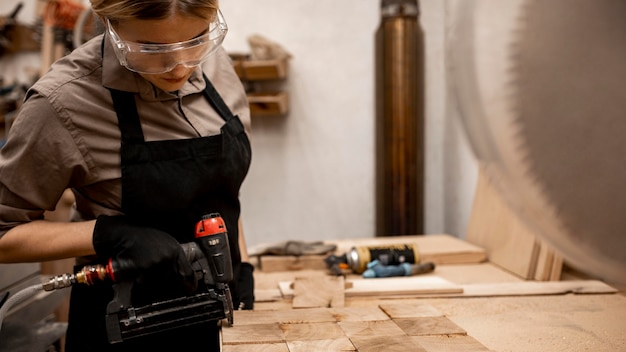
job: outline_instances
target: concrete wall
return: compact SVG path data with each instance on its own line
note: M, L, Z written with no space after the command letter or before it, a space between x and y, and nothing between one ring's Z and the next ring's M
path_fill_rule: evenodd
M374 236L374 33L379 23L379 1L371 0L221 0L221 7L230 29L223 46L231 52L249 52L247 36L259 34L280 44L292 54L288 79L282 86L290 95L290 114L285 117L258 117L253 120L253 164L241 193L244 228L249 246L286 240L321 240L325 239ZM463 238L469 216L476 177L476 166L457 119L457 112L446 83L446 30L448 0L421 0L422 15L420 20L425 34L426 68L426 180L425 233L449 233ZM6 78L13 77L17 59L1 59L0 72ZM8 13L18 0L4 0L0 6L0 14ZM29 0L19 19L30 20L27 9L33 11L35 0Z

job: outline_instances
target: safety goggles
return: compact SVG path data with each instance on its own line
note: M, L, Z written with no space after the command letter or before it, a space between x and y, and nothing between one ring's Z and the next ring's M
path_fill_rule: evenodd
M216 19L211 22L206 32L195 38L182 42L167 44L149 44L123 41L115 31L108 18L106 20L107 33L112 41L114 51L121 65L134 72L145 74L159 74L171 71L179 65L191 68L199 65L209 57L221 44L228 30L227 25L220 11L218 9Z

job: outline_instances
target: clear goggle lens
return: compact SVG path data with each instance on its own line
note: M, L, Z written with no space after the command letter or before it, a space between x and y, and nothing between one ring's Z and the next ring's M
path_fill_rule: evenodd
M218 9L216 19L209 26L206 33L187 41L168 44L148 44L132 42L122 40L116 32L108 19L106 21L107 33L112 42L115 53L121 65L134 72L146 74L157 74L169 72L179 65L190 67L198 66L210 56L221 44L228 30L227 25L220 11Z

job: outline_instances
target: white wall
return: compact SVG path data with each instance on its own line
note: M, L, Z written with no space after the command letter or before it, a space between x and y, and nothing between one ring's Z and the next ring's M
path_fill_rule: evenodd
M229 51L248 51L247 36L260 34L280 44L292 53L290 75L284 87L290 93L291 113L285 118L253 118L253 164L242 191L244 228L249 245L293 239L310 240L374 236L374 33L380 21L380 2L373 0L244 0L232 1L222 0L221 7L230 29L224 45ZM455 117L454 105L449 104L445 72L446 2L438 0L421 0L421 23L425 33L426 69L426 176L425 233L449 233L463 237L468 219L476 176L475 165Z
M242 190L242 207L245 233L249 245L296 239L307 240L374 236L374 35L380 19L379 10L380 2L375 0L221 0L221 7L230 28L224 46L231 52L249 52L247 37L253 34L259 34L280 44L293 55L288 79L282 86L290 95L290 114L285 117L258 117L253 119L253 164ZM426 72L426 174L425 233L448 233L463 237L468 220L476 177L476 167L457 119L456 107L449 97L446 81L446 40L447 0L421 0L422 15L420 21L425 34ZM14 77L17 59L1 59L0 72L6 78ZM0 9L1 14L9 13L18 0L3 0ZM30 20L27 9L33 9L36 0L25 0L26 6L19 19Z

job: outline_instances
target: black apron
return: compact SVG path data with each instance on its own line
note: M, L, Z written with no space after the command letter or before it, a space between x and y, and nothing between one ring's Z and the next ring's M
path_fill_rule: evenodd
M205 76L206 86L204 94L210 104L225 121L219 135L188 139L145 142L133 93L111 90L122 136L121 155L122 183L122 212L149 226L166 231L182 243L193 241L196 224L204 214L218 212L223 218L227 228L235 278L231 285L236 307L238 301L236 283L241 262L238 240L238 221L240 213L239 190L249 168L251 155L250 144L241 121L231 112L209 80ZM183 351L187 348L199 348L204 351L219 351L219 329L216 323L203 324L130 340L120 344L108 345L104 321L107 303L112 300L112 288L100 286L87 287L75 286L72 290L66 352L101 351L163 351L176 350ZM167 289L165 284L158 289Z

